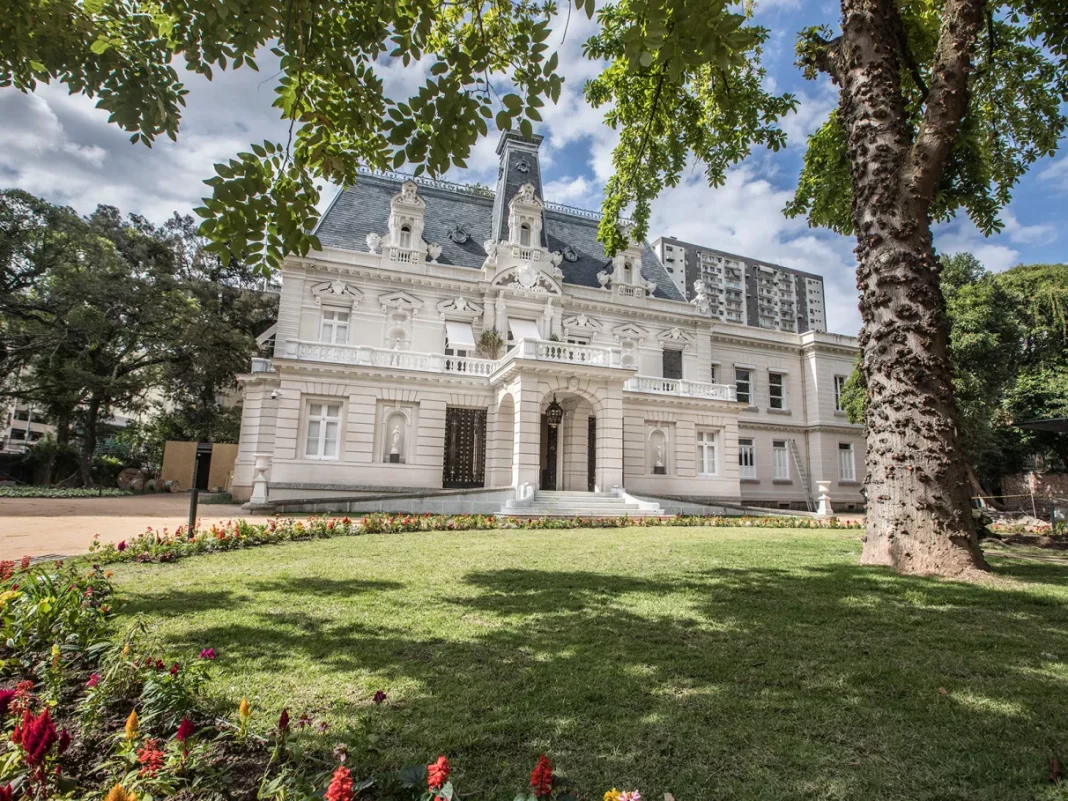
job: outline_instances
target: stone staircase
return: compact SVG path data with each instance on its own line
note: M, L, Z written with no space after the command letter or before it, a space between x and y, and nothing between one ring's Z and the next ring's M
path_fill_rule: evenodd
M639 504L612 493L581 492L575 491L547 491L537 490L529 501L509 500L502 508L500 514L505 516L529 518L554 517L632 517L667 516L659 505Z

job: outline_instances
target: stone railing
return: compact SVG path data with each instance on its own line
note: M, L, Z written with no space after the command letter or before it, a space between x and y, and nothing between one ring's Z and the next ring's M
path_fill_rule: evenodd
M625 391L725 401L736 401L736 388L732 385L716 384L676 379L636 376L627 380L624 384Z
M410 264L422 262L424 252L420 250L386 245L384 251L386 257L390 262Z
M529 359L540 361L567 364L622 368L622 349L590 345L580 345L540 339L521 339L504 358Z
M287 343L286 352L287 357L311 361L361 366L368 366L427 372L488 376L493 372L495 361L470 357L447 356L443 354L427 353L359 346L338 345L303 341L292 341Z

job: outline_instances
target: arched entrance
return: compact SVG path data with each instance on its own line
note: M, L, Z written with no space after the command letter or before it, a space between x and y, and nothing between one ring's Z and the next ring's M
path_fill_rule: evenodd
M581 395L566 391L549 392L542 398L540 410L539 465L539 488L545 490L592 491L595 485L596 467L596 417L594 408L590 401ZM560 425L552 427L546 417L546 410L554 400L564 409Z

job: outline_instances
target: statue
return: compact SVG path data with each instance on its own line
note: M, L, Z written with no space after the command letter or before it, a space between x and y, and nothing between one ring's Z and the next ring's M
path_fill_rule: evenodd
M663 467L663 447L662 443L657 443L656 448L656 467Z
M612 279L612 274L605 270L603 270L597 274L597 279L602 289L608 289L608 285Z
M366 242L370 252L373 253L378 253L381 244L382 238L378 233L369 233L366 238Z
M395 426L392 433L392 440L391 455L395 454L399 454L400 436L399 426Z
M498 243L494 240L488 240L483 243L483 247L486 253L487 254L483 264L483 269L494 267L496 267L497 261Z
M699 312L706 315L711 314L712 308L712 299L707 282L703 279L699 279L694 282L693 288L696 294L695 298L691 303L696 306Z
M434 243L427 246L427 251L431 258L431 263L438 264L437 260L441 254L442 250L442 245Z

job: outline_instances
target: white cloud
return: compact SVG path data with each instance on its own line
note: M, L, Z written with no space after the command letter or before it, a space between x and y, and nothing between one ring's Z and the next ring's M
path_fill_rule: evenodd
M1068 156L1063 156L1048 165L1039 173L1039 177L1043 180L1054 184L1063 190L1068 191Z

